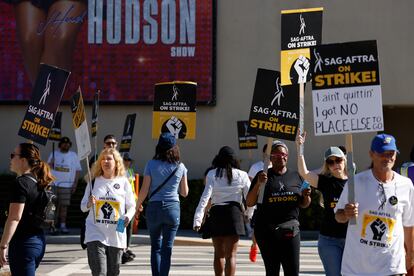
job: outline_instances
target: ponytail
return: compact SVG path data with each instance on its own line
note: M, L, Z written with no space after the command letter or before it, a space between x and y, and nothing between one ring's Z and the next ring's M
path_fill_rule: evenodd
M39 188L44 188L50 184L51 182L55 180L55 178L51 173L51 172L50 168L48 164L41 160L38 160L37 165L33 166L31 170L31 171L35 176L38 181L38 184Z
M33 144L27 143L22 143L18 146L20 146L20 154L22 158L26 158L31 169L30 169L33 174L37 180L39 188L44 188L52 182L55 178L51 173L50 168L48 164L41 160L40 152L37 146Z

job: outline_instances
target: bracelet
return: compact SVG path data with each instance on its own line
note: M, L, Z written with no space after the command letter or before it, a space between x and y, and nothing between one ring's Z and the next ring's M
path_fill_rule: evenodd
M4 246L0 246L0 249L4 249L3 250L8 248L8 245L2 245Z

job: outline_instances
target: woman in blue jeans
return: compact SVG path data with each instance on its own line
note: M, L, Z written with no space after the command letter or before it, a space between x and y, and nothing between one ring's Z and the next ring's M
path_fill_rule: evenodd
M48 186L54 179L47 164L41 160L39 149L35 145L27 143L20 143L10 155L10 167L11 171L17 174L16 180L10 188L10 202L8 214L0 244L0 268L8 263L6 257L7 249L10 268L12 275L23 276L35 276L35 271L43 257L46 245L43 231L40 227L39 222L35 220L33 210L39 209L41 190Z
M180 163L180 153L174 136L170 133L162 133L157 144L155 156L147 164L145 168L143 184L137 203L136 218L138 219L140 214L143 210L142 204L148 195L149 201L146 208L146 220L151 240L151 267L153 276L165 276L169 274L172 249L177 230L180 222L180 205L178 193L184 197L188 196L187 170L184 164Z
M309 182L311 186L319 190L323 196L324 204L324 210L323 219L321 225L318 243L318 252L324 267L325 272L327 276L336 276L341 275L341 266L347 228L347 224L338 223L335 219L334 209L342 192L344 186L348 179L345 153L339 147L329 147L325 152L323 168L320 174L308 170L306 165L304 156L298 154L298 170L300 174L305 180ZM306 132L302 135L298 134L296 141L299 154L299 146L305 143Z

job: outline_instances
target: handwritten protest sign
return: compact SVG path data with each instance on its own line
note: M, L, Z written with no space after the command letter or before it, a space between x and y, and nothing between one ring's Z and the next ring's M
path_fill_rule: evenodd
M313 103L314 131L316 136L377 131L382 131L384 128L382 109L382 102L377 47L376 41L363 41L359 42L355 42L321 45L312 49L313 55L312 62L313 68L312 95Z

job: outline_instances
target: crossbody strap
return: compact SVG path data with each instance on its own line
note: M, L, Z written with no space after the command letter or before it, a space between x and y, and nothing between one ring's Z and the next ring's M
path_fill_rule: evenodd
M37 183L38 181L33 177L29 175L26 174L24 175L23 176L28 178L32 180L33 182Z
M247 208L247 204L246 199L244 195L243 188L241 188L241 192L242 200L241 205L243 205L245 211Z
M148 198L148 200L156 194L171 178L176 172L178 169L180 165L179 163L177 166L171 174L165 179L163 183L158 186L150 195Z

